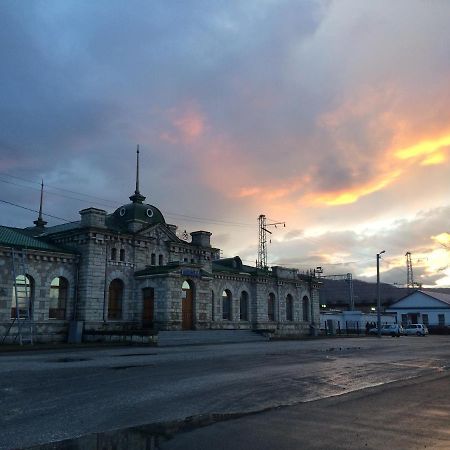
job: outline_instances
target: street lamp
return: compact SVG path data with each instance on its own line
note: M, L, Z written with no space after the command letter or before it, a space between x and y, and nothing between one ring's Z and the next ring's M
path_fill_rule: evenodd
M377 254L377 334L380 339L381 337L381 310L380 281L379 262L381 257L380 255L386 252L384 250Z

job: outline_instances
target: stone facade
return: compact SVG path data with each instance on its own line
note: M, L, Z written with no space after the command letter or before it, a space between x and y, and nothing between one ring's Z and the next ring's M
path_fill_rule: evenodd
M4 335L13 321L12 316L14 283L12 265L12 249L19 253L25 250L27 275L32 285L32 311L37 341L59 341L67 339L69 321L83 321L85 340L92 339L92 333L117 335L126 331L137 333L144 329L158 330L205 329L251 329L287 335L310 334L310 325L319 323L319 293L317 280L311 274L300 274L297 270L278 267L265 270L243 265L239 257L220 259L220 250L211 246L209 231L198 231L191 233L192 241L188 242L176 236L176 226L166 224L161 212L153 206L143 203L144 197L137 192L130 198L132 203L119 207L112 215L95 207L80 211L81 221L59 226L6 230L28 237L27 246L0 240L0 336ZM50 318L51 283L56 277L66 287L63 316L56 319ZM5 341L13 340L16 323ZM38 247L44 242L51 244L52 250Z

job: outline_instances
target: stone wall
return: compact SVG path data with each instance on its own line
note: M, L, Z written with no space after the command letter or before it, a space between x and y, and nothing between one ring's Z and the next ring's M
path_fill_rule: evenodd
M33 250L28 249L26 253L26 271L31 284L31 291L32 317L34 321L37 335L42 335L38 340L44 341L53 340L57 341L66 339L68 322L73 318L76 294L77 262L77 256L70 254L64 254L53 252ZM14 286L12 260L12 251L8 248L0 248L0 341L12 323L11 314L11 308L16 306L13 300ZM68 292L64 319L49 319L50 297L50 290L51 282L56 277L64 277L68 283ZM22 275L21 264L16 270L16 276ZM18 330L15 325L9 333L14 335Z

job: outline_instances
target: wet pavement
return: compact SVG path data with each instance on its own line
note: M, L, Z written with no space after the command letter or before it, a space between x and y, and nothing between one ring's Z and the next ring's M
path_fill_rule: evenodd
M402 383L421 377L439 376L446 373L450 363L450 336L412 337L399 338L348 338L307 341L289 341L168 348L133 347L10 354L0 354L0 449L19 448L87 435L84 439L94 439L94 433L103 432L103 436L111 436L108 431L145 425L153 440L153 449L160 446L157 440L197 426L274 408L326 399L372 387L382 388L393 382ZM175 445L176 438L163 445ZM87 444L82 448L92 448Z

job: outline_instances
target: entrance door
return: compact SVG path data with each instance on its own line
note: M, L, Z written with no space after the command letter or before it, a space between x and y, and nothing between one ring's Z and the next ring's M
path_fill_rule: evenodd
M193 290L189 282L185 281L182 286L182 330L189 330L193 329Z
M154 288L149 287L142 290L143 294L143 317L142 324L143 328L153 328L154 316Z

